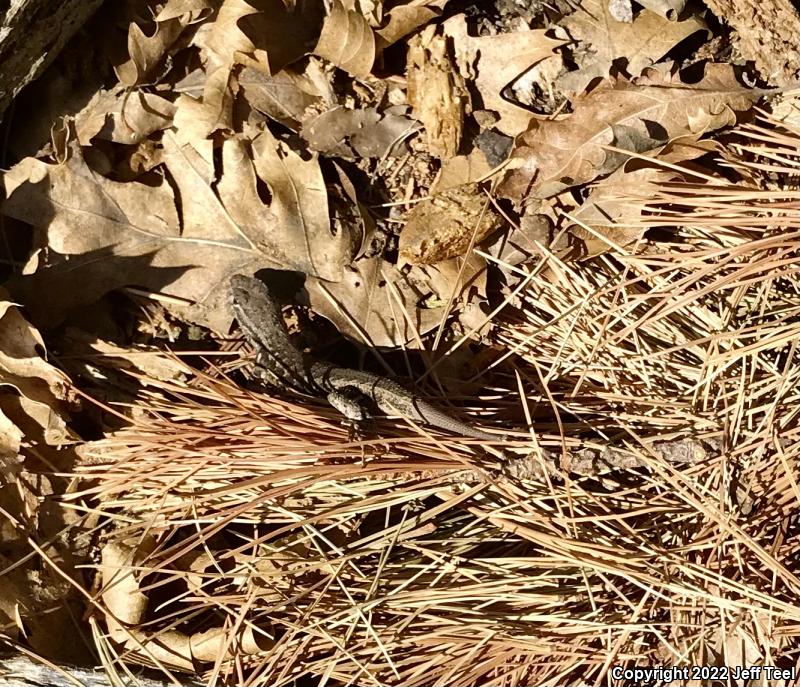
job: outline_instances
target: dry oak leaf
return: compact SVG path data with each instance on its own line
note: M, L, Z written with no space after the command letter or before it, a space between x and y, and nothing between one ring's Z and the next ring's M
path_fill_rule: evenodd
M439 16L449 0L412 0L403 5L395 5L389 12L387 21L384 26L375 31L377 38L377 49L381 51Z
M516 136L528 126L532 113L523 107L503 98L503 90L535 64L553 55L555 49L565 42L548 38L545 30L528 30L490 36L476 37L468 36L465 15L456 15L443 23L443 32L452 39L455 57L460 74L473 85L482 102L483 109L492 110L500 116L493 126L499 131L510 136ZM478 103L473 102L473 109L478 109Z
M232 131L233 95L230 88L231 75L228 67L219 67L207 75L201 100L184 93L180 94L176 100L173 121L178 141L182 144L194 143L209 137L218 130Z
M243 64L268 76L305 54L311 40L316 36L320 8L310 0L300 0L291 12L281 0L224 0L214 20L196 34L193 44L200 47L207 77L200 100L184 92L178 99L175 119L182 143L209 136L217 130L232 129L233 90L234 85L232 72L234 65Z
M245 99L251 107L259 111L293 131L299 131L307 110L320 107L323 101L322 96L311 79L307 75L298 73L287 67L271 77L258 70L246 67L237 78Z
M475 289L479 295L485 295L486 279L486 265L483 259L473 254L468 258L466 267L461 271L462 259L454 259L442 262L435 266L417 266L401 269L379 257L360 259L344 271L342 279L334 284L316 279L306 280L306 287L313 311L331 320L342 333L357 342L372 347L421 347L416 334L422 335L439 326L442 318L448 316L443 307L424 307L431 302L446 303L455 289L455 294L465 296L470 289Z
M221 67L231 68L234 64L240 64L261 70L267 74L274 74L309 51L318 34L322 18L322 4L316 0L296 0L290 9L284 0L224 0L216 16L198 32L192 43L201 48L201 58L206 64L207 71L211 72Z
M627 172L622 167L595 187L581 206L566 218L569 232L583 243L579 258L584 259L625 248L639 240L648 228L644 217L642 204L626 199L630 194L645 195L659 184L674 180L679 173L669 168L648 167Z
M692 171L692 160L721 148L714 140L700 140L696 134L675 139L664 146L649 152L643 157L632 158L605 179L593 185L588 196L579 207L565 207L565 196L572 198L568 192L528 206L520 221L519 230L510 232L508 245L498 257L511 264L518 264L518 253L529 256L533 241L537 241L562 260L587 259L610 251L621 252L640 239L652 224L652 214L647 205L661 185L684 177L682 170Z
M676 21L686 6L686 0L637 0L642 6L655 13L671 21Z
M670 76L648 69L642 77L632 82L617 80L575 100L575 114L558 121L532 121L528 130L519 137L510 168L497 190L500 195L518 201L528 198L548 198L570 187L584 184L611 173L629 157L624 151L643 153L662 146L672 139L689 134L700 134L736 123L736 112L748 110L766 91L748 88L737 81L732 66L724 64L708 64L702 81L687 84L680 80L680 73ZM609 145L624 152L608 151Z
M103 591L100 597L105 608L109 637L122 645L133 657L141 652L148 662L155 660L162 664L186 671L195 671L197 662L212 663L219 660L231 660L242 655L265 654L275 644L269 636L269 628L250 625L232 635L229 627L215 627L189 635L177 630L148 630L145 623L150 597L140 589L141 569L146 566L145 560L154 546L149 539L137 548L125 542L110 542L102 548L100 571Z
M56 446L70 441L70 434L66 426L66 404L69 392L69 385L66 376L45 360L41 355L44 345L39 332L26 321L15 304L9 301L7 292L0 287L0 386L11 387L16 393L0 393L0 455L9 456L17 455L21 438L25 436L32 442L34 435L41 436L46 443ZM32 424L36 430L28 428Z
M413 0L407 4L394 6L389 12L383 26L378 28L377 12L368 11L364 3L343 2L334 0L330 13L325 20L314 54L324 58L356 78L364 78L370 74L376 58L382 51L440 15L448 0ZM382 7L372 8L382 11Z
M155 18L155 28L150 36L136 23L131 23L128 32L128 59L114 67L121 84L130 87L142 82L161 61L166 53L187 26L210 15L215 3L210 0L169 0Z
M585 259L617 249L623 249L639 240L651 225L652 217L647 205L659 187L667 183L684 179L686 175L680 168L690 169L690 161L720 148L716 141L699 139L697 134L674 139L661 148L648 152L645 158L632 158L605 179L593 186L586 200L567 217L566 227L569 233L581 242L580 258Z
M264 69L268 74L266 52L263 48L258 49L251 38L239 27L239 22L259 11L254 5L246 0L224 0L212 22L203 27L193 40L193 44L201 49L201 59L205 64L207 71L213 71L221 67L230 67L237 63L255 63L253 66Z
M629 23L618 21L611 15L607 0L582 0L580 6L560 23L573 38L591 47L591 51L583 53L578 61L578 69L564 75L558 79L559 89L581 94L594 79L608 77L613 63L620 58L627 59L626 72L633 77L639 76L645 68L655 63L681 41L698 31L707 30L704 20L691 16L681 21L671 21L651 11L643 10Z
M8 198L2 212L36 227L35 248L47 250L33 259L17 287L36 320L55 326L70 308L91 303L112 289L135 284L193 305L169 305L182 316L226 333L232 320L227 305L227 280L233 272L251 272L266 266L286 267L336 280L350 255L349 236L331 233L324 182L316 159L304 160L265 132L250 145L240 137L227 139L222 146L222 174L217 181L212 155L192 146L180 146L173 132L164 134L164 166L180 196L180 216L171 185L163 179L160 183L116 182L102 176L88 166L75 145L66 164L54 165L27 157L4 177ZM274 198L268 207L259 198L258 177L268 185Z
M119 86L109 91L104 90L98 91L88 104L75 117L75 128L79 142L84 146L89 146L93 138L97 137L101 139L129 145L139 143L153 133L171 126L176 106L168 100L156 94L139 91L130 92Z
M383 113L374 108L351 110L341 107L336 107L306 121L302 126L301 135L307 142L310 149L331 156L355 158L372 158L403 151L395 149L395 145L409 133L415 131L418 125L415 121L391 108Z
M334 0L329 14L325 19L318 42L313 52L357 78L364 78L370 74L376 55L376 39L371 27L364 16L358 12L346 8L340 0Z

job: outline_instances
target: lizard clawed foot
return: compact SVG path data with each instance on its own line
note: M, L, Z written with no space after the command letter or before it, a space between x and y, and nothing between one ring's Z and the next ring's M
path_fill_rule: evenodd
M348 432L348 442L352 443L363 439L363 435L362 428L359 422L346 419L344 419L341 424L347 428Z

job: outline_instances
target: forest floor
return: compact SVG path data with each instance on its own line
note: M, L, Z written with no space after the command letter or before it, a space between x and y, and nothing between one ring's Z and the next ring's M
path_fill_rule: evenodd
M0 301L0 637L11 650L44 664L103 667L110 684L136 684L133 675L169 684L292 685L625 685L669 675L624 673L633 667L682 671L682 684L790 685L800 664L800 349L800 120L796 12L791 5L659 0L493 0L128 0L103 5L47 69L15 98L3 121L2 283ZM326 399L261 383L230 306L230 278L254 274L279 290L291 343L308 356L389 377L488 438L465 438L399 414L348 425Z

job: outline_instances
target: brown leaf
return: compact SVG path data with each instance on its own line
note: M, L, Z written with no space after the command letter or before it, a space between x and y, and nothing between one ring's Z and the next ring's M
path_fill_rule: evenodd
M8 299L8 293L0 287L0 375L3 384L14 387L20 394L37 402L56 409L63 406L62 402L66 398L68 383L66 377L43 358L39 351L44 351L44 344L39 333L22 316L17 306Z
M569 232L583 243L583 249L580 254L580 258L590 258L620 248L624 248L640 239L646 230L646 226L642 222L642 204L625 199L628 194L640 193L645 194L658 184L672 180L680 174L673 170L655 167L649 167L628 172L621 168L593 189L582 205L567 218L567 225Z
M413 0L407 4L394 6L388 14L388 19L384 25L375 31L377 38L377 47L380 51L393 44L439 16L448 0Z
M206 149L180 145L170 131L164 137L164 164L180 195L180 218L170 183L117 183L90 170L75 146L67 163L53 166L28 157L4 177L8 199L2 211L37 227L36 246L49 247L35 273L20 279L19 292L38 319L54 327L69 308L92 302L114 288L135 284L192 303L182 315L224 333L231 320L227 305L227 278L234 272L252 272L267 265L293 269L335 280L350 257L350 235L331 233L324 183L316 159L305 161L266 132L253 143L255 161L251 160L247 143L240 136L226 140L222 148L223 173L217 182L210 145ZM273 196L270 207L259 198L257 176L268 184ZM26 271L33 272L36 261Z
M465 184L445 191L415 205L410 213L399 238L399 253L401 258L410 264L435 264L446 259L464 255L474 238L473 245L476 245L498 230L503 224L502 217L494 210L488 198L476 184Z
M150 598L140 587L141 568L146 566L146 559L155 545L149 539L135 547L127 543L115 542L106 543L101 552L100 575L103 589L101 599L106 611L106 620L109 636L133 654L140 652L150 660L185 671L192 671L199 662L213 663L219 660L231 660L238 655L257 655L267 652L274 645L268 634L269 627L247 627L232 634L229 627L212 627L189 635L177 630L153 630L145 624Z
M343 334L360 343L365 343L371 347L393 347L405 345L411 348L418 348L415 331L422 335L438 326L445 313L443 307L423 307L429 302L443 303L448 300L458 277L461 261L456 259L444 262L436 266L420 267L402 270L379 257L360 260L345 270L341 281L332 284L313 279L305 281L312 309L332 321ZM470 287L477 288L481 295L485 290L485 260L472 255L463 273L455 293L462 294Z
M689 84L683 83L678 75L663 77L652 69L635 82L618 81L575 100L575 114L560 121L533 121L530 127L519 139L512 157L513 162L498 190L502 196L514 199L550 197L569 187L584 184L614 171L628 156L623 153L608 151L608 146L639 153L658 148L676 137L707 132L735 123L736 112L748 110L765 92L744 87L737 81L731 65L709 64L701 82Z
M705 22L698 17L690 16L681 21L671 21L658 14L646 10L642 11L629 23L618 21L611 15L608 2L603 0L582 0L581 6L559 23L577 40L591 47L591 51L581 52L577 70L567 73L558 80L559 89L582 93L594 79L608 77L613 63L620 58L627 59L626 70L631 77L639 76L645 68L656 62L681 41L698 31L706 30Z
M124 144L132 144L139 143L152 133L166 128L171 125L176 106L168 100L156 94L139 91L131 91L118 87L109 91L104 90L98 91L84 109L76 115L75 126L79 142L84 146L89 146L94 137Z
M148 28L148 34L136 23L130 23L128 34L128 59L114 66L121 84L129 87L143 82L156 65L160 64L165 54L181 34L186 26L210 14L214 4L209 0L169 0L154 20L155 28Z
M299 131L306 112L310 108L319 107L324 100L312 81L304 74L299 74L289 69L284 69L271 77L256 69L245 68L239 76L238 82L248 103L254 108L294 131Z
M287 65L303 56L310 48L310 43L317 35L321 21L322 4L314 0L297 0L290 9L283 0L223 0L215 19L208 29L195 37L194 44L201 48L201 56L206 62L209 73L218 68L241 64L258 69L267 74L274 74Z
M333 234L330 223L326 187L316 155L305 160L284 143L277 140L266 130L253 141L254 165L259 177L268 184L272 195L270 209L275 225L270 234L268 243L286 256L282 263L292 269L327 280L339 280L343 265L349 262L353 247L353 237L343 232Z
M68 394L68 380L62 373L43 358L44 345L39 332L24 319L16 305L10 302L6 291L0 287L0 385L14 389L16 394L0 393L0 456L17 456L20 438L24 435L30 443L38 435L48 444L57 446L70 441L71 436L66 426L66 401Z
M218 130L232 131L232 120L233 96L230 89L230 71L228 67L222 66L209 73L205 82L202 99L198 99L186 94L180 94L175 104L174 123L177 137L181 144L194 144L198 141L205 139Z
M156 21L162 22L171 19L185 17L186 24L191 24L199 21L210 15L217 4L216 0L168 0L156 17Z
M370 74L376 55L376 45L375 36L367 20L358 12L346 9L340 0L333 0L330 13L325 19L319 40L313 52L357 78L364 78Z
M531 118L530 111L505 99L502 93L505 88L536 63L552 55L555 48L564 42L548 38L545 30L534 30L520 31L492 36L472 37L467 34L467 27L464 15L457 15L447 20L443 25L444 32L452 39L459 71L466 79L470 80L481 97L484 108L498 113L499 119L493 126L506 135L515 136L525 129Z
M718 143L710 140L699 140L699 136L692 135L675 139L664 146L650 151L640 158L632 158L605 179L592 186L589 195L577 209L569 211L559 224L558 238L555 243L543 241L559 258L585 259L609 252L623 251L642 237L647 229L646 204L660 185L685 178L681 168L689 170L691 161L718 148ZM562 227L567 229L568 235L564 234Z
M239 24L247 16L257 13L258 9L251 3L246 0L223 0L214 20L205 31L198 34L192 42L201 49L201 56L209 72L224 66L229 67L236 63L251 64L255 67L264 69L268 74L266 52L262 49L258 49L251 38L243 31Z
M105 361L109 361L114 369L134 370L148 379L166 381L186 380L192 371L179 358L156 346L132 345L119 346L98 336L70 326L61 339L62 350L73 352L84 357L88 351L95 353Z
M415 130L417 126L416 122L408 117L392 112L381 113L375 108L352 110L337 106L303 123L301 135L308 143L310 149L332 156L370 158L401 152L400 148L394 151L393 146L406 134Z
M360 238L356 242L357 248L355 252L355 259L361 258L370 248L377 231L377 224L366 206L363 205L360 201L354 185L345 172L339 165L334 162L333 164L339 178L340 183L345 195L349 201L354 212L356 223L360 233Z
M21 442L23 435L21 431L0 409L0 474L3 474L7 479L11 471L11 466L16 464L14 460L18 456Z
M461 155L443 161L440 171L430 189L432 195L464 184L475 183L487 176L491 170L485 154L479 147L475 147L469 155Z
M202 98L191 97L187 92L181 94L176 104L175 124L181 143L189 143L209 136L219 130L232 130L233 87L232 67L237 64L249 65L251 75L256 69L266 77L303 55L309 36L313 34L317 15L314 5L309 13L304 11L310 0L300 0L291 12L281 0L224 0L215 20L207 30L196 37L194 43L199 46L206 63Z
M686 0L638 0L642 6L659 15L671 21L676 21L686 5Z

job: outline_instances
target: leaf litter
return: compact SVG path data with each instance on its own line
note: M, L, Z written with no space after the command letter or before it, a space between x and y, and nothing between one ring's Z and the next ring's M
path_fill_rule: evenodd
M111 675L144 664L171 676L189 673L211 684L289 684L304 678L336 684L528 684L567 680L603 684L612 665L768 663L797 652L798 398L798 104L763 76L754 88L736 63L705 60L720 32L707 11L677 3L553 3L523 10L499 0L487 11L434 1L133 0L100 12L90 30L125 29L126 40L108 50L105 82L87 102L53 126L51 139L3 173L7 277L0 322L3 550L0 601L6 635L46 659L88 664L92 650ZM288 324L298 345L350 365L408 377L438 406L497 430L503 442L469 442L394 418L379 418L355 437L324 402L262 389L249 377L249 355L231 333L227 280L266 269L290 271ZM59 649L66 631L93 638L91 648Z

